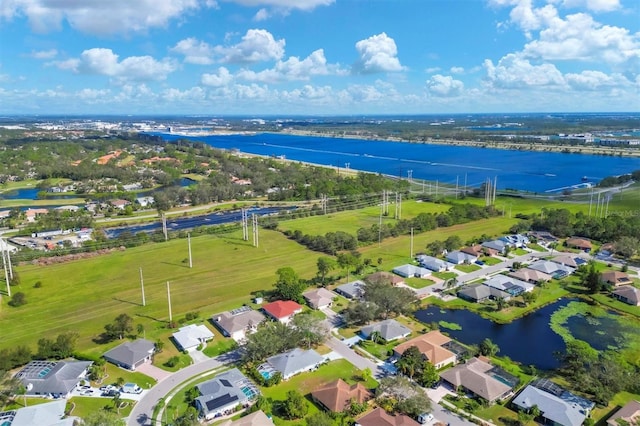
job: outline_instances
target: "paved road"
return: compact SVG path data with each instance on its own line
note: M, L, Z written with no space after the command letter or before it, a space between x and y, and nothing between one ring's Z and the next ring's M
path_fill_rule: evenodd
M143 398L135 405L127 421L127 426L152 426L152 415L154 407L160 399L165 397L177 386L181 383L225 364L232 363L238 361L240 357L238 351L233 351L214 358L195 364L189 366L176 372L166 379L160 382L144 394Z

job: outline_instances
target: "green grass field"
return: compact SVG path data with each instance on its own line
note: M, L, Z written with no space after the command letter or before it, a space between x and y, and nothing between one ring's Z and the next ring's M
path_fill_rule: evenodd
M115 411L112 398L80 397L72 397L67 403L67 409L70 410L70 415L80 417L84 417L96 411L102 410L106 407ZM136 402L132 400L127 400L123 398L121 401L120 408L118 412L122 417L128 416Z
M15 268L21 275L22 286L12 288L13 292L25 292L27 304L18 308L7 306L8 298L3 296L0 312L2 327L1 348L11 348L18 344L27 344L34 348L38 339L44 336L51 337L65 331L74 330L80 334L79 350L100 353L119 342L108 345L96 345L90 340L103 332L103 327L121 313L127 313L144 326L147 338L152 339L170 334L165 325L169 316L166 281L170 282L173 317L176 321L188 312L199 311L204 319L215 313L248 303L251 292L271 289L276 278L275 271L282 266L292 266L302 277L309 278L315 274L318 253L312 252L274 231L260 230L260 248L253 248L251 243L243 241L240 233L192 238L193 270L182 261L188 256L186 240L175 240L160 244L151 244L89 259L48 266L25 265ZM141 292L139 278L139 267L143 269L147 306L141 306ZM32 288L36 281L42 281L42 288ZM167 350L171 343L165 342Z
M310 233L316 235L323 235L328 232L334 232L338 230L350 233L355 234L359 228L368 227L379 224L380 214L380 209L379 205L356 210L348 210L332 213L325 215L314 216L292 220L282 221L279 224L279 229L292 231L299 230L304 233ZM402 202L402 211L401 218L408 219L415 217L421 213L435 213L446 212L450 207L449 205L424 202L418 202L414 200L411 200ZM389 210L390 216L383 216L383 223L394 224L397 220L393 218L395 206L390 204Z

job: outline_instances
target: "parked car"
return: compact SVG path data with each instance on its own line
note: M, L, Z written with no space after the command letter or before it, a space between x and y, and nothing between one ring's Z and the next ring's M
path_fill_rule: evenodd
M429 413L421 413L417 418L418 423L423 424L427 424L431 422L434 418L433 414Z

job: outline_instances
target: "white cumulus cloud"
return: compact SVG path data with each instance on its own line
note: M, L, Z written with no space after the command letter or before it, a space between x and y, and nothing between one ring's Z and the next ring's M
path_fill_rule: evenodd
M383 31L383 33L361 40L356 43L356 48L359 54L359 58L354 65L353 70L358 73L398 72L404 69L397 56L398 52L394 39L388 36Z
M262 29L249 29L240 42L232 46L216 46L214 49L216 53L222 56L222 62L231 63L251 63L274 60L279 60L284 55L285 39L276 40L269 31Z
M563 0L563 7L584 7L591 11L598 12L608 12L620 9L621 5L619 0Z
M52 59L57 56L58 52L56 49L51 49L47 50L37 51L32 51L29 56L30 56L36 59Z
M464 88L464 82L457 80L450 76L446 76L439 74L434 75L426 82L428 91L431 95L441 97L448 97L459 96L462 92Z
M221 87L226 86L232 82L234 78L231 74L228 69L224 67L219 67L216 73L207 73L203 74L201 78L201 82L203 85L215 87Z
M484 65L487 75L487 79L493 87L502 88L524 89L528 86L560 86L564 85L564 79L562 74L553 64L545 63L537 65L531 64L529 60L513 53L507 55L500 59L495 66L491 60L485 60Z
M120 81L140 81L163 80L178 67L173 61L167 59L159 61L149 56L134 56L128 57L120 61L119 56L110 49L102 48L93 48L83 51L80 57L54 63L58 68L71 71L82 74L90 74L103 75L115 78Z
M245 6L255 7L266 6L287 9L295 9L307 11L314 9L319 6L327 6L333 4L335 0L226 0Z
M273 83L282 81L305 80L309 80L311 76L322 75L327 75L337 71L337 66L328 66L323 49L318 49L302 60L297 57L291 57L285 61L277 61L275 67L257 72L245 68L237 73L237 77L249 81L254 81L268 83Z
M180 41L173 47L169 49L172 52L184 55L184 62L194 64L207 65L213 63L212 54L213 56L213 48L207 43L203 41L199 41L191 36L190 38L184 39Z
M150 28L163 27L173 20L202 7L212 7L216 5L210 1L196 0L116 0L100 1L78 0L2 0L0 4L0 17L9 20L17 16L26 16L33 31L44 33L61 29L64 20L73 28L84 33L98 35L109 35L145 31Z

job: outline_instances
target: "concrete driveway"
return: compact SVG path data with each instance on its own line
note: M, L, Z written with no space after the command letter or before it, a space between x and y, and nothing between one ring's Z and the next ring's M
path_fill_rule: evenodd
M147 362L138 367L136 371L140 372L155 379L159 382L169 377L172 373L155 366L148 362Z
M195 351L190 351L189 354L194 363L198 363L206 361L206 360L210 358L202 352L197 350L193 350Z

